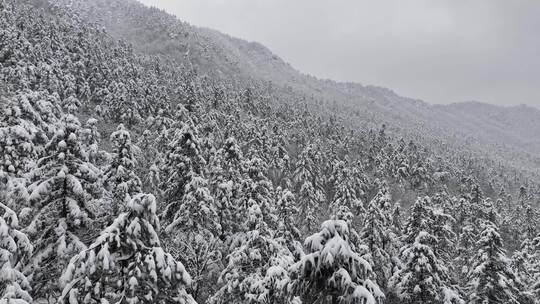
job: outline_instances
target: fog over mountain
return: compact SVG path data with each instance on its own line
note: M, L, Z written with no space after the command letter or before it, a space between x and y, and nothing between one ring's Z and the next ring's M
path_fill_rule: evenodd
M145 4L157 6L195 25L209 27L251 41L261 42L301 71L323 78L389 87L403 95L418 98L430 103L450 103L474 100L501 105L513 105L524 104L540 107L540 61L537 55L540 51L540 39L537 32L540 27L540 3L536 1L518 1L484 0L471 3L459 1L427 1L423 0L403 1L363 1L344 0L340 1L310 0L291 1L211 0L142 0Z

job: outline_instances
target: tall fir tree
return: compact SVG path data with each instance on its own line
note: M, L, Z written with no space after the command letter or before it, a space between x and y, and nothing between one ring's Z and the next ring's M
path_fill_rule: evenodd
M81 132L81 137L82 143L89 156L90 162L97 164L99 157L99 152L98 147L101 140L101 135L98 130L98 120L94 118L89 118Z
M30 200L33 218L27 229L30 236L36 245L30 266L33 273L31 279L33 286L33 297L38 298L54 295L59 289L57 282L50 277L59 277L62 268L66 266L69 259L73 254L86 248L79 236L84 232L80 229L88 225L93 214L89 209L88 202L100 195L99 170L88 162L87 154L82 148L77 135L80 129L80 124L74 116L66 115L62 119L55 134L45 147L45 156L39 160L35 169L32 173L34 182L30 187L31 193Z
M517 276L512 270L508 259L503 248L502 240L499 234L498 229L493 223L486 222L477 244L478 251L473 259L474 263L469 275L469 282L468 287L469 291L469 303L474 304L492 303L497 304L507 303L510 304L521 304L532 303L532 300L527 295L523 293L523 287Z
M199 141L194 128L189 122L180 121L167 132L170 139L168 144L164 162L161 165L161 174L167 178L162 179L161 188L164 194L165 207L162 217L170 222L174 214L178 208L184 195L186 186L194 176L201 176L206 162L203 157ZM186 115L181 113L178 115Z
M114 216L125 209L132 196L141 192L141 182L135 171L136 161L134 153L134 145L132 144L130 134L123 124L119 124L115 132L111 134L110 139L113 145L113 153L111 163L106 167L103 180L105 185L112 193L112 213Z
M373 262L373 270L376 275L378 285L385 291L388 280L392 276L394 267L396 263L393 257L397 255L397 236L394 234L392 222L392 207L391 198L386 183L382 183L380 189L376 195L369 203L366 211L364 227L361 232L360 236L365 244L368 248Z
M403 237L403 246L400 250L399 255L401 266L390 278L389 285L393 293L402 303L411 304L429 303L434 304L439 303L452 304L463 303L460 294L452 284L447 265L438 255L436 249L441 241L439 237L435 235L438 231L434 225L436 218L433 211L429 206L431 202L428 196L418 199L412 207Z
M242 174L243 170L242 166L244 162L243 154L237 141L234 137L228 137L223 145L212 157L210 162L209 177L209 187L216 202L218 216L221 229L220 239L224 240L240 230L241 223L237 220L241 210L240 201L242 198L242 187L244 183Z
M299 210L296 205L295 196L288 190L284 190L276 205L276 213L279 220L275 238L285 246L287 247L289 251L293 254L295 258L299 258L303 253L301 242L298 241L301 235L300 229L297 228Z
M42 94L31 92L25 92L17 95L3 101L6 105L0 114L0 173L4 172L19 177L24 173L28 172L31 164L37 160L42 150L42 146L47 142L48 124L56 121L53 119L45 119L41 115L55 117L58 113L55 107L43 98ZM46 112L45 109L52 109Z
M234 235L230 247L230 252L226 258L227 264L220 276L219 281L222 286L209 301L213 304L228 303L290 303L290 298L285 287L289 281L287 269L293 262L293 257L290 251L272 236L273 233L265 222L263 213L258 204L254 203L248 209L245 224L245 232L240 232Z
M221 229L217 212L217 208L208 188L208 184L207 180L199 176L193 176L187 185L180 205L174 216L172 222L164 229L172 240L171 246L177 254L180 259L194 278L194 282L190 288L192 294L198 302L208 288L214 288L208 283L209 272L221 258L219 250L221 242L219 236Z
M291 283L290 288L292 292L300 297L303 303L316 303L323 301L330 303L364 303L375 304L383 299L384 295L375 281L370 263L361 257L351 246L349 228L346 222L342 220L327 220L321 226L321 231L305 239L305 255L290 268Z
M355 216L363 214L363 204L361 195L363 195L362 190L358 188L352 172L345 164L342 160L334 166L333 178L334 180L334 195L329 207L335 212L339 209L340 206L347 206Z
M174 258L162 248L157 232L159 228L159 222L156 212L156 204L155 197L150 194L139 194L130 199L127 212L122 213L101 234L90 246L73 257L62 275L63 290L58 302L71 304L78 303L163 303L196 304L192 296L187 293L186 289L191 283L191 278L183 264Z
M0 211L3 215L0 219L0 304L7 304L12 303L27 304L33 302L30 295L31 287L26 275L22 271L24 266L28 261L32 253L33 247L29 239L22 231L18 230L18 219L14 211L0 203Z
M540 234L535 238L531 241L532 252L528 264L530 265L529 269L531 276L531 283L528 289L532 292L534 297L540 300Z

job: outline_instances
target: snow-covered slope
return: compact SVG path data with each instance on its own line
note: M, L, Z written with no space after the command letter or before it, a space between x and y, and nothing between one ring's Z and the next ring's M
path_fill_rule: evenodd
M180 64L196 66L199 71L215 77L243 82L250 81L261 82L271 86L278 96L284 94L295 96L293 99L336 105L346 121L361 128L368 126L386 124L390 131L404 137L423 141L432 147L434 142L448 144L456 148L487 155L494 160L503 161L518 169L523 169L534 173L540 170L540 115L540 110L525 106L504 108L477 102L467 102L449 105L431 105L417 99L403 97L387 88L350 83L341 83L330 80L324 80L303 74L261 44L238 39L211 29L192 26L163 11L153 8L146 8L136 0L75 0L83 17L103 25L110 33L131 43L136 50L145 53L172 57Z

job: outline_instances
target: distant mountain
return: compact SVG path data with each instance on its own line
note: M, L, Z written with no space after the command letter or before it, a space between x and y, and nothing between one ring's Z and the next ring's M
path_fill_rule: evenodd
M248 81L267 83L280 95L287 95L295 99L336 105L347 123L363 128L384 124L397 135L422 141L442 153L448 144L456 149L487 156L497 162L502 161L514 168L536 175L540 170L540 110L525 106L501 107L478 102L466 102L447 105L431 105L420 100L401 96L389 89L376 86L366 86L355 83L343 83L321 79L301 73L261 44L232 37L214 30L190 25L163 11L155 8L146 8L136 0L74 0L82 17L102 25L113 35L130 42L137 51L157 55L166 55L175 59L178 64L194 65L201 73L223 79L234 80L240 83Z

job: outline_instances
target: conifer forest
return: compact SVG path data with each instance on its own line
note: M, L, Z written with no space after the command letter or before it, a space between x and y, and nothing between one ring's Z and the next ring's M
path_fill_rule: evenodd
M319 79L299 72L262 45L189 24L160 9L148 7L134 0L0 0L0 304L60 303L137 304L141 303L222 304L540 304L540 110L526 106L504 108L473 102L442 106L400 96L387 88Z

